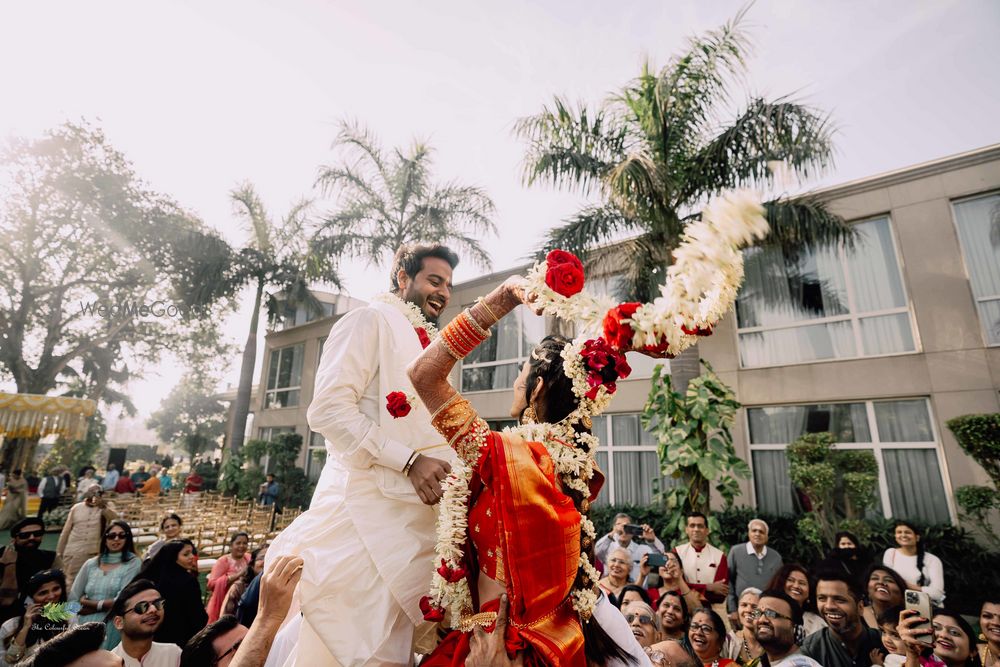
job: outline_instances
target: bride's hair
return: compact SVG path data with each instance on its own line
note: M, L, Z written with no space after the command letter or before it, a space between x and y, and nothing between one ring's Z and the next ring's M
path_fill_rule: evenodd
M530 406L532 389L540 377L544 382L538 406L534 409L540 422L557 423L572 413L579 406L579 400L573 392L573 381L564 373L561 351L572 341L562 336L552 335L546 337L535 347L528 361L529 369L525 385L526 404ZM604 665L611 660L617 660L627 664L636 664L636 659L616 643L595 619L591 619L581 624L585 641L585 654L589 664ZM572 499L575 507L583 516L588 513L581 510L585 497L580 491L564 486L562 491ZM594 546L581 530L581 552L593 563L594 555L593 550ZM572 589L591 588L597 583L588 581L583 570L579 569ZM577 433L590 433L580 421L572 425Z

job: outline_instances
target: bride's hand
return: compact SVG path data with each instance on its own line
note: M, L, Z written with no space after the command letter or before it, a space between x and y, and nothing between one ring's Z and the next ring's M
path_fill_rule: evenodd
M486 633L480 626L474 626L470 640L470 652L465 662L468 667L519 667L523 665L523 658L519 652L512 661L508 656L505 644L505 637L509 603L506 595L502 595L495 627L492 633Z
M516 303L526 305L537 315L543 314L542 308L534 304L537 300L537 295L527 295L525 288L525 279L519 275L510 276L501 286L501 289L513 299Z

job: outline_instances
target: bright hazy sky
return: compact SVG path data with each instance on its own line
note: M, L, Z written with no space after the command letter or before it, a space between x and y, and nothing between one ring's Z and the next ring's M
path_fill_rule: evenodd
M556 94L595 103L637 74L644 56L662 65L690 36L718 26L738 10L743 2L577 0L573 2L308 2L304 1L38 2L4 4L0 10L0 62L4 62L0 135L34 135L67 119L95 119L134 163L140 176L237 242L244 234L232 215L227 192L242 179L252 180L273 214L282 214L297 197L310 194L318 165L328 161L337 120L350 117L367 123L388 147L426 138L436 150L437 177L483 186L495 200L500 237L487 242L499 270L520 262L547 229L575 210L581 199L577 194L521 185L522 145L511 136L514 120L536 112ZM832 113L837 128L837 167L815 185L836 183L999 142L1000 3L993 0L758 0L747 21L756 45L747 79L749 90L771 96L789 95ZM149 414L174 383L180 371L169 361L132 389L142 413ZM349 266L346 271L351 293L366 299L384 286L386 269ZM231 321L232 338L243 342L249 310ZM455 273L457 282L478 274L466 264Z

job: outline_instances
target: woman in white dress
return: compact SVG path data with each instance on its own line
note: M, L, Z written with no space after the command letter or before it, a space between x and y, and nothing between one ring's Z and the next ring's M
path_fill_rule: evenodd
M921 590L928 594L935 606L941 606L945 598L945 587L942 561L932 553L926 552L923 544L921 531L914 525L906 521L898 520L895 524L894 534L897 547L887 549L883 556L883 563L892 568L906 581L908 590Z

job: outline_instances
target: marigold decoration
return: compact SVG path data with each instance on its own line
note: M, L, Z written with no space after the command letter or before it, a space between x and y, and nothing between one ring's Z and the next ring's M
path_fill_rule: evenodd
M410 412L412 408L411 403L414 399L403 392L397 391L389 393L386 397L386 409L393 418L399 418L407 416Z

